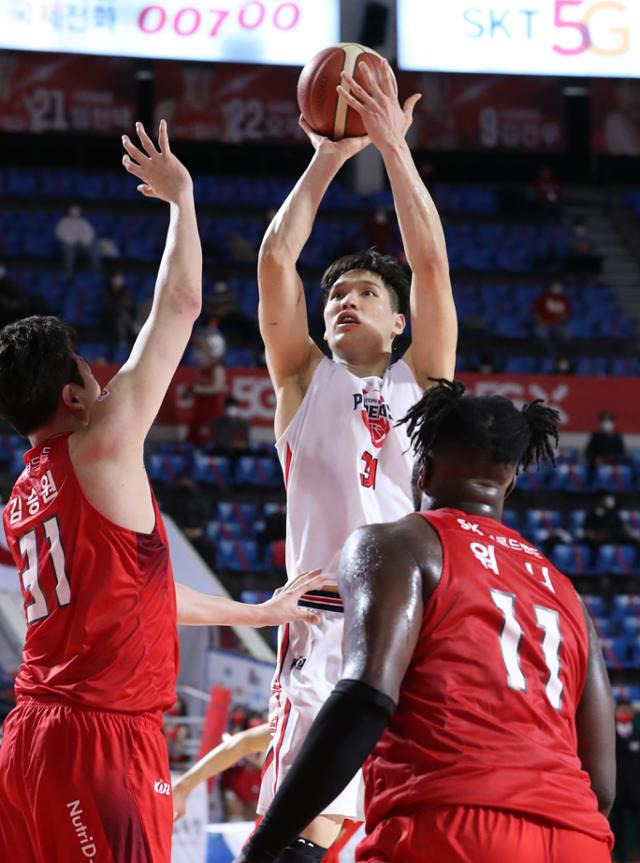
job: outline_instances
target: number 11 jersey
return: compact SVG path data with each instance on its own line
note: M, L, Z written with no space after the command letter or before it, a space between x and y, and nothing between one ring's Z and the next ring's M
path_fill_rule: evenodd
M442 578L425 604L421 632L408 670L402 682L397 709L364 769L367 819L371 826L384 819L440 805L476 806L509 810L610 842L611 834L577 754L576 712L585 684L589 651L588 633L582 606L571 582L519 534L493 519L470 515L452 508L420 513L438 533L443 551Z
M17 696L51 699L93 709L133 713L168 709L174 702L178 657L175 590L167 540L158 506L152 495L157 523L150 534L141 534L115 524L98 512L85 498L68 453L68 434L52 438L25 454L25 469L15 484L3 516L8 545L18 569L24 600L27 628L22 662L15 686Z

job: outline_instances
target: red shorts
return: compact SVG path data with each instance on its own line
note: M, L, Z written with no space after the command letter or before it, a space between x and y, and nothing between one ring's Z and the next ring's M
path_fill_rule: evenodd
M40 863L44 861L93 861L103 863L169 863L171 854L172 820L171 784L166 747L159 718L153 714L130 715L81 709L60 703L26 699L21 700L3 724L4 735L0 752L0 860Z
M359 845L356 854L357 863L515 863L611 863L609 844L583 833L545 824L507 811L467 806L443 806L426 809L414 816L394 816L382 821Z

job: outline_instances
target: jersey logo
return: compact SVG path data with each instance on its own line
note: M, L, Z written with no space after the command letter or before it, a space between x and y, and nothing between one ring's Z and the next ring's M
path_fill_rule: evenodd
M158 794L170 796L171 792L171 784L162 780L156 780L154 783L154 792L158 793Z
M381 448L390 430L393 419L389 406L384 402L384 398L377 388L371 391L364 389L362 393L353 394L354 410L360 408L362 420L370 435L372 445L377 448Z
M292 670L302 670L306 662L306 657L295 657L292 662L290 668Z

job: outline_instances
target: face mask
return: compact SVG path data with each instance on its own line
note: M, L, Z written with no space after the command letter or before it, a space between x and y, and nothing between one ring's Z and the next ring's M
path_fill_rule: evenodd
M631 719L626 721L616 720L616 729L618 734L623 737L627 738L631 736L633 732L633 723Z
M606 433L610 433L614 431L615 425L612 420L603 420L600 425L601 430Z
M615 498L613 497L607 497L603 499L603 501L604 507L607 509L611 509L615 508Z

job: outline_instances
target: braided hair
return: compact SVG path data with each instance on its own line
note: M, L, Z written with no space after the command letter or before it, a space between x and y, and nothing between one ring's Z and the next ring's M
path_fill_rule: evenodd
M442 379L432 379L436 385L427 391L399 423L407 423L407 431L417 458L421 463L439 441L453 442L462 446L482 451L491 462L511 465L526 469L533 461L539 466L544 463L555 465L554 449L558 443L558 431L559 413L538 399L518 410L509 399L499 396L465 396L465 387L461 382Z

